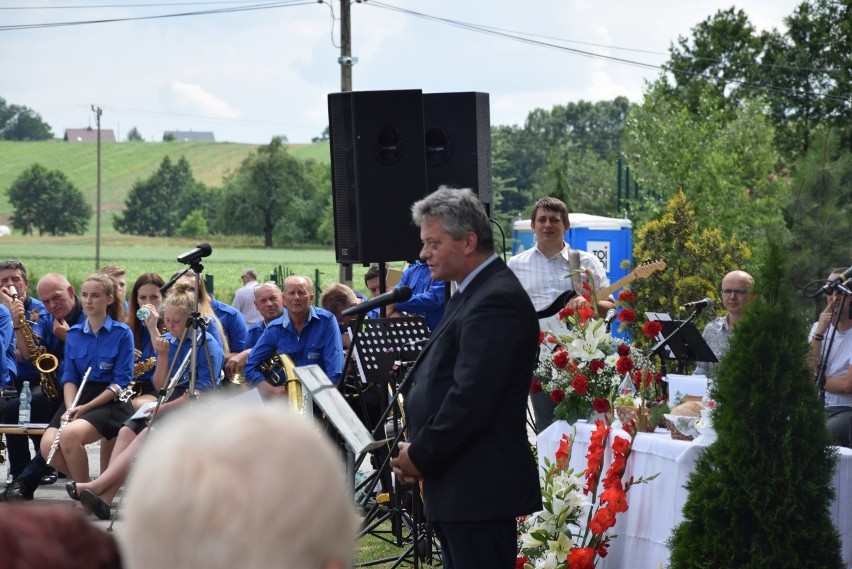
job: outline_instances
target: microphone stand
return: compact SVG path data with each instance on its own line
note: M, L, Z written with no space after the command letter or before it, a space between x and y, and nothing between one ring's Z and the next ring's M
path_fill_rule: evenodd
M848 298L852 292L837 280L831 287L828 293L835 292L839 293L842 297L838 309L835 314L831 323L831 332L824 342L821 350L819 363L814 378L814 382L818 387L821 401L825 406L825 385L827 377L826 374L828 364L828 360L837 332L837 326L841 317L842 311L846 306Z

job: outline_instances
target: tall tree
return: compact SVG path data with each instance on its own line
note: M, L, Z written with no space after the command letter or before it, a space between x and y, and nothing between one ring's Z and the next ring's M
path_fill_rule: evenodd
M625 154L629 164L644 187L652 188L665 200L682 190L691 202L700 205L695 214L700 228L722 227L730 234L749 240L764 238L766 228L783 226L781 211L786 199L786 187L776 173L777 154L774 149L772 126L764 115L760 102L745 101L729 113L721 108L711 86L698 98L697 110L692 110L682 101L668 97L665 86L658 81L647 91L642 104L634 107L628 120L624 141ZM648 194L630 203L635 222L658 217L665 202Z
M30 140L50 140L53 136L50 126L42 120L41 116L25 106L15 105L8 105L4 99L0 96L0 139L21 141Z
M317 191L315 178L309 174L305 164L288 153L286 142L282 137L274 137L269 145L260 146L256 152L245 159L237 171L226 180L224 191L224 207L230 226L222 226L225 232L253 233L263 235L265 247L272 247L277 227L283 240L303 241L315 238L317 218L323 210L324 201L315 201Z
M818 131L807 153L796 163L792 186L791 199L785 210L785 215L792 238L788 250L790 261L790 283L793 291L798 291L810 281L824 278L828 271L835 266L848 263L852 255L852 201L852 154L843 151L837 134L833 129L825 128ZM811 303L801 303L800 309L815 308ZM825 307L820 302L819 310Z
M115 216L113 223L116 230L122 233L151 236L174 236L182 221L194 210L200 207L216 209L215 195L194 179L189 163L183 155L175 165L167 155L163 160L158 170L147 179L136 181L125 199L125 211Z
M837 458L825 425L825 413L814 386L805 379L811 375L806 362L808 348L804 333L806 325L794 312L780 284L786 276L784 244L780 240L770 240L769 253L756 279L757 299L749 304L731 339L730 347L720 363L714 395L717 405L712 418L718 438L700 454L687 484L689 496L683 510L684 521L675 528L668 543L671 550L670 568L677 569L706 567L839 569L845 566L840 557L840 539L828 513L833 494L832 477Z
M48 234L53 236L69 234L81 235L85 233L92 211L81 191L70 182L63 172L56 170L48 170L39 164L35 164L20 175L8 190L9 201L15 210L12 217L12 224L26 235L38 229L39 235Z
M144 141L143 137L135 126L130 129L127 135L127 141Z

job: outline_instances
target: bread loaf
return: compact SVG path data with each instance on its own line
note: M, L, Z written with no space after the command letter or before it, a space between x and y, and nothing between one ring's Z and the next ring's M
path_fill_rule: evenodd
M693 401L689 401L675 407L671 411L671 415L694 417L700 417L702 408L700 403Z

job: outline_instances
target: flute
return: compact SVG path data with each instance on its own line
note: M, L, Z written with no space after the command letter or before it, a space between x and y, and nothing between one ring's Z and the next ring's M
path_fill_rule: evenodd
M86 371L71 406L63 416L61 422L51 446L46 462L49 466L59 445L60 436L63 429L69 422L67 418L70 413L77 405L91 370L91 365Z

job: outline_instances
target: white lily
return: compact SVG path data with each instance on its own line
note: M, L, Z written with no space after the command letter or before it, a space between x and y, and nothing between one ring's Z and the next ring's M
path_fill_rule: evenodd
M599 344L607 339L608 335L603 320L597 320L587 325L580 336L573 340L568 348L569 354L572 358L588 361L604 358L605 354L598 347Z

